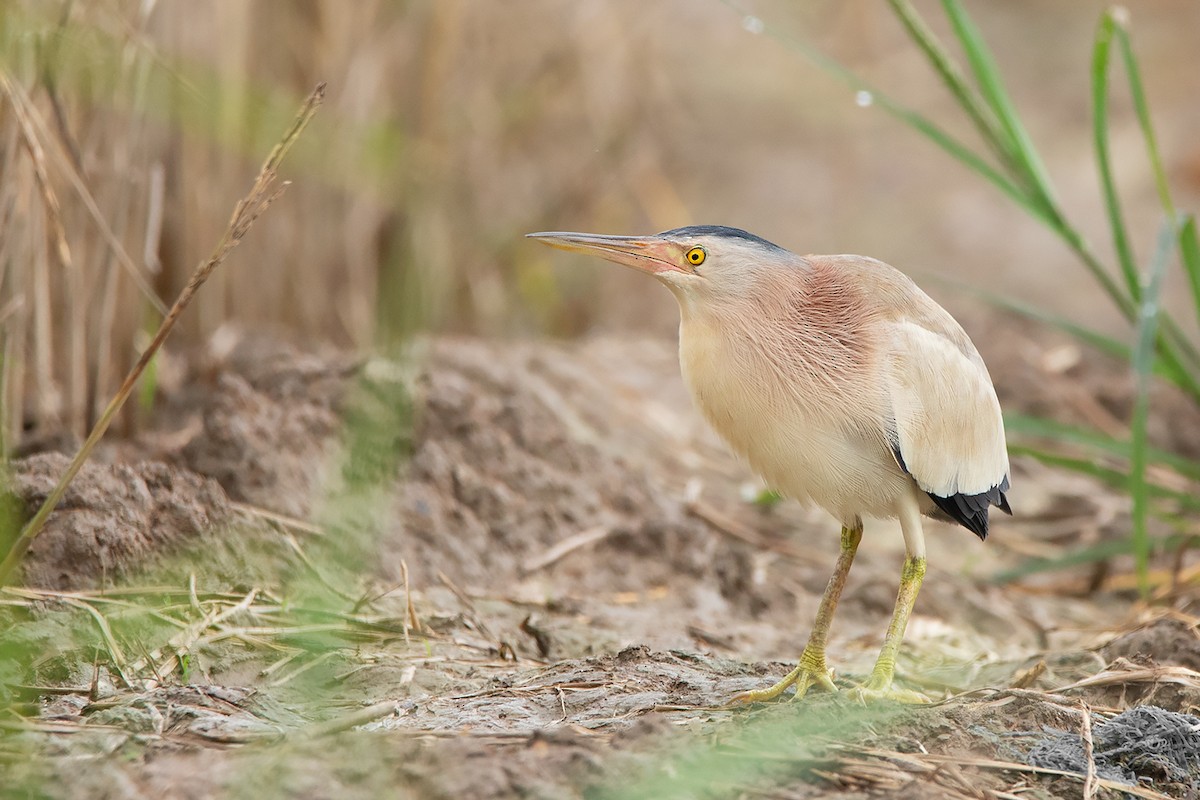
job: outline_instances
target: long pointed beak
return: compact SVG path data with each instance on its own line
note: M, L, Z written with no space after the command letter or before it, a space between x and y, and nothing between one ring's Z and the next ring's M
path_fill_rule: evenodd
M681 246L657 236L639 237L606 235L570 232L540 232L527 234L527 237L558 249L589 254L654 275L674 271L691 273L684 260Z

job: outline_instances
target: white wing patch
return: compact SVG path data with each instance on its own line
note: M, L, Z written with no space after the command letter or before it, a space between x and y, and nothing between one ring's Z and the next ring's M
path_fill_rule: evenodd
M1001 410L987 370L977 352L968 342L965 349L949 339L907 320L890 324L889 385L896 428L895 436L904 465L923 491L946 497L961 493L969 495L984 493L1001 483L1009 471Z

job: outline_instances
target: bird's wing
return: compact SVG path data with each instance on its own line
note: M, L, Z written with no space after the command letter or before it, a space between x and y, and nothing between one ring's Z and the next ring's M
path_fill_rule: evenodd
M987 508L993 504L1006 511L1009 467L1000 405L984 363L962 329L938 306L938 312L918 319L902 318L887 322L888 361L886 365L895 429L890 432L897 461L944 512L982 537L987 535Z

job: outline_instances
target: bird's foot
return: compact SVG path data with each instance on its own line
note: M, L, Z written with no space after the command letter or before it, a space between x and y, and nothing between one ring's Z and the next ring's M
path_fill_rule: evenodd
M722 708L731 708L756 703L769 702L778 698L790 687L795 685L795 691L791 699L794 701L802 699L813 686L818 685L829 692L837 692L838 690L832 679L832 671L826 667L823 653L818 654L812 653L806 648L798 666L780 681L768 688L759 690L751 690L739 693L730 699Z
M893 682L893 675L891 671L883 673L875 671L865 683L851 689L849 693L854 700L863 704L882 701L910 704L926 704L930 702L929 698L916 691L896 687Z

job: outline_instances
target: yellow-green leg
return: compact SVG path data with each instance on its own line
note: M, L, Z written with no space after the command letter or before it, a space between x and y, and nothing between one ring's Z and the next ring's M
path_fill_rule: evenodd
M808 642L804 649L797 667L780 681L767 689L746 691L734 696L727 705L732 706L773 700L778 697L788 688L795 685L796 689L793 699L801 699L815 683L830 691L837 691L826 663L825 650L829 629L849 572L862 537L862 521L857 519L853 527L842 527L841 548L837 564L824 592Z
M905 560L896 605L878 658L868 680L854 691L855 696L862 700L873 699L890 699L904 702L919 703L928 702L927 698L915 692L894 688L893 683L897 655L926 570L926 560L924 556L908 556Z
M895 688L893 684L897 656L926 571L926 557L919 513L914 504L905 503L900 510L899 516L906 543L906 554L896 604L881 650L871 674L866 682L852 691L859 700L885 699L911 703L928 703L928 698L916 692Z

